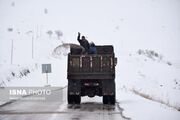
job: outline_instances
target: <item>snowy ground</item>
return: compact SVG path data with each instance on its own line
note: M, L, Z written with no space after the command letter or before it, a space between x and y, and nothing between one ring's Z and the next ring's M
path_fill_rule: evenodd
M78 44L76 40L77 32L81 32L86 36L88 40L93 41L98 45L111 44L115 46L115 53L118 59L118 64L116 68L117 100L122 108L124 109L123 114L128 117L135 120L158 120L160 119L167 120L171 119L176 120L180 120L180 90L180 57L179 53L180 49L180 23L180 0L149 0L145 1L139 0L98 0L100 1L92 0L87 1L79 0L75 1L65 0L45 0L29 0L25 1L21 0L0 0L0 50L0 87L13 86L42 86L46 85L46 75L41 73L41 64L48 63L52 63L52 73L49 74L49 83L53 86L64 86L67 84L66 73L68 46L63 47L63 43L73 43ZM11 55L13 59L11 64ZM13 50L12 48L13 41Z
M132 120L167 120L178 120L180 115L179 111L178 111L173 108L167 106L163 104L161 104L157 102L152 101L142 97L134 94L125 89L126 90L122 89L121 91L120 89L118 94L119 94L118 98L120 105L121 108L123 108L123 115L129 118L132 118Z
M179 80L180 70L176 68L173 64L171 65L170 65L162 59L155 59L155 60L150 57L150 58L145 55L139 55L137 52L133 54L132 53L126 56L122 57L121 62L120 60L118 70L116 82L118 87L117 90L117 94L118 103L119 101L121 107L124 108L124 112L123 112L125 116L139 120L163 119L167 120L171 119L175 120L180 118L180 111L179 113L180 105L180 84L179 86L180 81Z

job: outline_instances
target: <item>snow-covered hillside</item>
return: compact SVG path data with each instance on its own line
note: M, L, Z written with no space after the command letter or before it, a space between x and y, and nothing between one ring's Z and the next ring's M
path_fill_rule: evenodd
M68 43L78 44L76 39L77 32L81 32L90 41L94 41L95 44L102 45L110 44L114 46L116 55L118 59L118 63L116 68L117 100L120 104L120 107L124 108L124 115L136 120L150 120L169 119L180 120L180 114L178 110L180 110L180 70L178 66L180 63L179 47L180 43L180 0L91 0L45 0L0 0L0 75L0 86L44 86L46 83L46 76L41 73L41 64L48 63L52 64L52 73L49 74L49 83L53 86L63 86L67 84L66 74L67 56L69 49ZM142 116L144 112L145 117Z

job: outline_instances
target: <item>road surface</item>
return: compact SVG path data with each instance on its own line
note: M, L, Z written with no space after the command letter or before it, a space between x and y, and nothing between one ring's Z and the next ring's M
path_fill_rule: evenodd
M72 105L68 105L66 99L61 100L63 101L48 102L28 101L18 100L9 104L0 107L0 120L127 120L122 115L122 111L117 102L115 106L109 105L103 105L102 102L101 97L97 97L93 98L84 97L82 98L82 102L80 105L76 104ZM66 98L66 93L67 89L65 88L63 89L63 97ZM54 92L54 96L58 96L58 92Z

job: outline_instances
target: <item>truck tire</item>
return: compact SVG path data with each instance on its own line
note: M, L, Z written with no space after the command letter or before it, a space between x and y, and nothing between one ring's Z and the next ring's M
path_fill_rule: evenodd
M76 95L74 98L75 104L80 104L81 102L81 96L80 95Z
M68 104L73 104L74 102L74 96L72 95L68 95Z
M103 96L103 104L108 104L108 96Z
M110 100L109 98L110 101L110 104L113 105L114 105L116 101L115 100L115 95L109 96Z
M80 104L81 100L81 96L79 95L68 95L68 104Z
M108 95L104 96L103 97L103 104L109 104L114 105L115 103L115 95L109 96L111 95L106 96Z

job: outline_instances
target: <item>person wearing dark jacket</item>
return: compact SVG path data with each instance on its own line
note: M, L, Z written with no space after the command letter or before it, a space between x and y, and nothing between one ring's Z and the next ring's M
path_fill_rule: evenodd
M95 44L92 42L90 42L90 47L88 53L91 54L97 54L97 50Z
M79 42L81 46L85 48L86 53L88 53L90 47L89 43L86 39L85 36L82 36L81 40L80 37L80 33L78 31L78 35L77 39Z

